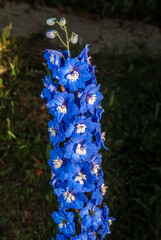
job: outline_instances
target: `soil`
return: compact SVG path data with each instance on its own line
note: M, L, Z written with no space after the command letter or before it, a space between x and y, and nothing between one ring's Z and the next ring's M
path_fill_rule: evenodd
M89 43L91 47L91 51L94 53L99 52L102 48L106 47L109 49L123 49L125 46L132 50L139 51L142 49L149 52L154 53L161 53L161 32L159 27L144 23L124 20L118 19L110 19L106 18L101 20L97 18L96 19L88 18L74 14L70 14L62 13L57 9L44 6L43 7L39 7L35 10L28 4L23 3L19 4L7 2L0 9L0 28L2 29L10 23L12 23L12 30L11 35L14 37L22 37L29 38L32 34L41 32L45 35L46 31L50 29L54 29L54 26L51 27L46 25L46 19L53 17L60 19L62 17L66 17L68 25L68 29L70 29L79 35L79 41L84 44Z

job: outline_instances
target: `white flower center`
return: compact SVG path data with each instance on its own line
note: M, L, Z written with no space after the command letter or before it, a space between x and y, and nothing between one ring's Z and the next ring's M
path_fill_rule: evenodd
M86 155L86 148L82 148L81 145L82 144L78 144L76 149L76 153L80 155Z
M54 173L51 173L51 179L53 179L55 175Z
M94 164L93 169L94 174L97 176L98 176L98 171L100 167L100 165L96 164Z
M87 59L88 66L90 63L91 65L91 57L90 55Z
M112 220L111 219L107 220L109 221L109 226L113 225L112 224Z
M59 226L61 228L63 228L63 223L60 223Z
M60 113L66 114L67 112L67 110L66 106L62 105L57 107L58 112L62 112Z
M96 94L94 94L90 97L88 97L88 103L91 105L93 105L96 100L97 99Z
M100 188L101 188L102 195L104 196L106 193L106 189L109 187L104 185L106 184L103 183Z
M50 61L53 65L54 64L55 58L53 54L52 53L50 57Z
M105 136L106 132L102 132L101 134L101 138L104 142L105 140Z
M58 158L53 160L54 168L57 169L61 167L63 163L63 160Z
M86 180L86 175L80 172L76 178L75 177L75 181L79 181L79 182L82 186L84 183L83 179L84 180Z
M52 137L55 137L57 133L57 132L54 128L54 126L53 126L49 128L48 129L48 130L51 134Z
M77 133L84 133L86 129L87 126L84 124L78 124L77 127Z
M74 194L70 193L67 189L67 191L63 193L64 197L67 201L68 203L72 203L70 202L75 201L75 197Z
M73 82L76 82L74 81L78 80L79 76L79 73L76 71L73 71L73 72L67 75L66 78Z

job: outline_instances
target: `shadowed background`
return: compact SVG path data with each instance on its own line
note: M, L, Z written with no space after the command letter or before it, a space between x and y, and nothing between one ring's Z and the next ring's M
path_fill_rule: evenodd
M45 32L51 28L45 25L45 18L66 16L69 32L74 31L79 34L79 44L71 47L72 56L76 56L84 48L85 42L91 45L89 53L92 57L92 64L96 65L97 82L101 84L101 92L104 97L102 104L105 111L102 118L102 131L106 131L106 144L108 151L102 150L103 160L102 165L106 184L109 188L104 200L110 209L110 216L117 218L111 228L112 234L107 236L106 239L113 240L160 240L161 228L161 188L160 184L161 174L160 160L161 150L160 144L161 80L161 33L160 29L161 13L160 1L137 1L127 0L120 1L116 0L108 1L77 1L73 0L49 1L42 0L24 1L1 1L0 2L0 25L1 29L0 48L0 177L0 240L27 240L31 239L40 240L48 239L56 233L57 229L51 218L51 213L59 207L50 184L50 169L48 163L51 146L49 140L47 123L51 118L44 102L40 97L43 86L42 79L48 72L42 52L47 48L58 49L62 47L58 41L46 39Z

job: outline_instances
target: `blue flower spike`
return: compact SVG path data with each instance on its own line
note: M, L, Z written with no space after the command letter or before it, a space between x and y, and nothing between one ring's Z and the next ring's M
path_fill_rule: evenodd
M105 133L101 131L101 126L100 122L103 111L101 104L103 97L100 91L100 85L97 84L94 68L96 67L91 64L91 57L88 56L89 47L88 43L77 57L72 57L69 48L70 43L74 44L78 42L78 35L73 31L69 39L65 18L61 18L59 21L55 18L50 18L45 22L50 26L57 24L65 33L66 41L62 38L56 30L51 30L46 33L48 38L53 38L58 37L67 50L58 50L48 49L44 51L44 58L46 59L48 68L52 73L46 76L43 80L45 87L41 94L41 98L46 99L46 105L52 118L48 123L48 129L50 141L52 145L52 149L50 152L50 158L48 162L51 168L52 179L50 183L54 189L54 193L57 197L59 204L59 211L52 214L53 221L58 224L58 232L55 237L50 239L63 240L89 240L104 239L106 235L111 233L110 226L115 219L109 216L109 210L107 206L103 204L103 199L106 194L107 187L104 182L103 173L101 166L102 157L99 152L102 146L107 150L104 143L105 139Z

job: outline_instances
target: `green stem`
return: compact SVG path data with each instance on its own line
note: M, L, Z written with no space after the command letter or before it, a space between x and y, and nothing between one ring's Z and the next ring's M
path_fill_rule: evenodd
M69 40L69 44L70 42L72 37L74 33L75 32L72 32L71 37Z
M65 31L64 27L62 27L60 23L58 21L56 22L63 31Z
M68 36L67 27L65 25L64 28L66 35L67 46L68 56L70 59L69 46L69 40Z
M61 35L57 34L58 37L64 46L67 47L67 46L60 36Z
M65 58L64 55L61 55L61 58L62 56L65 62L66 60Z

